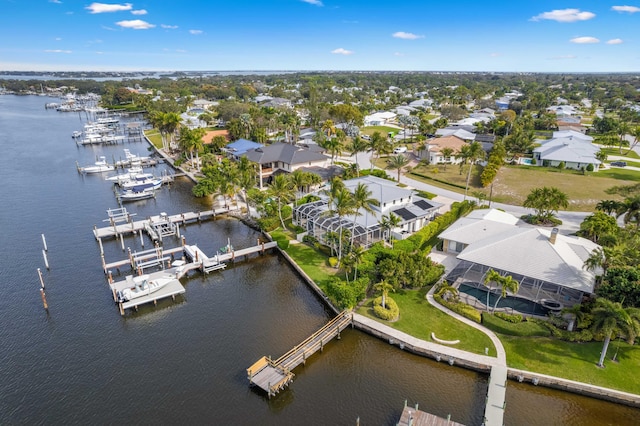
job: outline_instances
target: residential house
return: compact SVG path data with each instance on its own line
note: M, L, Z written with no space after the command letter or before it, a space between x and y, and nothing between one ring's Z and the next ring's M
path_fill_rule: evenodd
M584 295L593 293L597 271L590 271L583 267L585 262L598 245L584 238L561 235L558 230L517 225L518 219L507 213L492 209L474 210L468 216L458 220L449 228L440 234L443 244L443 251L456 255L458 263L447 276L447 281L457 286L462 283L484 289L484 280L490 268L504 276L509 275L519 282L519 289L517 296L540 303L544 306L552 306L545 301L554 301L553 307L557 310L562 306L570 306L581 301Z
M422 158L427 158L429 164L455 164L460 163L463 159L456 158L456 154L460 152L463 146L464 146L468 143L458 136L451 135L442 137L430 139L426 142L426 149L418 154ZM443 148L448 148L452 149L453 153L451 156L445 157L442 153Z
M382 216L393 214L400 218L400 224L389 231L391 236L396 239L404 239L428 224L435 216L442 204L418 196L413 190L399 187L392 181L372 176L365 176L344 181L345 187L352 192L360 183L364 184L371 193L371 198L378 201L379 206L371 206L372 213L360 208L357 215L350 215L346 217L339 217L329 211L328 198L321 194L322 199L296 207L293 214L294 223L304 228L306 232L323 243L327 244L327 234L331 232L340 233L340 228L354 233L354 240L363 247L367 247L385 237L381 226Z
M596 154L600 151L601 148L591 143L592 138L579 132L570 130L554 132L554 138L547 140L539 140L540 146L533 150L533 157L538 165L556 167L563 163L565 168L580 170L585 169L591 164L596 172L602 162L596 158Z
M222 150L224 152L229 156L238 159L246 153L247 151L264 147L264 145L256 142L245 139L239 139L235 141L226 145Z
M327 168L330 164L330 157L303 147L284 143L274 143L274 144L247 150L241 155L258 164L259 168L258 172L259 176L258 182L261 190L265 183L269 182L274 174L281 173L291 173L296 170L306 167L318 167Z
M393 122L397 114L393 112L385 111L387 112L377 112L373 114L365 116L364 121L364 126L383 126Z

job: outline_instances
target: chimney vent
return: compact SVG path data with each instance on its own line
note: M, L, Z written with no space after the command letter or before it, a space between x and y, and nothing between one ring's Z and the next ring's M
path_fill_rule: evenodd
M558 228L553 228L551 232L550 239L548 240L552 243L550 244L555 244L557 236L559 231Z

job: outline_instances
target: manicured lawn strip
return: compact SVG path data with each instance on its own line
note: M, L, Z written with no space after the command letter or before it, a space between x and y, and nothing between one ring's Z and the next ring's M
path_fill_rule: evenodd
M327 265L327 257L315 250L305 244L290 244L286 251L289 255L322 290L326 293L326 286L331 277L335 276L339 271Z
M543 336L548 337L550 333L549 329L543 326L533 322L524 321L519 323L513 323L505 321L490 314L483 313L482 318L482 322L484 326L497 333L505 334L515 336L529 337L536 336Z
M607 148L601 147L601 150L605 152L608 156L615 156L624 157L632 159L640 159L640 155L634 151L629 151L628 148L623 148L621 154L619 149L617 148Z
M162 144L162 139L160 134L156 129L153 129L145 131L145 135L157 149L161 149L163 145Z
M617 184L619 185L632 184L634 180L635 182L640 181L640 172L628 169L622 168L610 168L612 169L598 171L596 175L600 177L613 178L619 180L624 180L628 182ZM613 198L610 195L608 198L609 199Z
M640 371L640 346L631 346L623 342L612 341L609 347L604 369L596 366L603 345L602 342L578 343L573 343L542 337L534 337L530 338L499 335L507 354L507 362L510 367L559 377L637 394L640 394L640 384L634 372ZM620 345L618 356L618 363L611 360L618 344Z
M371 136L375 131L380 132L383 137L386 137L389 132L397 133L402 130L398 128L385 126L370 126L366 127L363 127L360 129L361 133Z
M428 289L416 290L402 290L388 295L399 304L400 316L398 320L394 322L383 321L374 316L370 299L364 305L357 309L358 313L366 316L401 331L423 340L432 341L431 336L432 331L437 338L444 340L460 340L460 343L450 346L463 350L479 354L484 354L484 348L489 347L489 356L496 356L496 351L489 337L477 330L440 311L426 300L425 296Z

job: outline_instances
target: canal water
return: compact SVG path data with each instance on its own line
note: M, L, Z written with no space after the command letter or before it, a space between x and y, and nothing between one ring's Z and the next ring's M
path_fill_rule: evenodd
M0 424L269 424L354 425L358 417L363 425L395 424L406 400L429 412L470 425L481 424L487 383L486 376L406 353L364 333L349 329L298 370L292 386L272 399L249 387L245 369L264 355L279 356L320 327L332 314L278 255L271 254L241 262L207 276L195 274L183 279L186 295L121 316L113 302L101 266L99 247L91 232L94 225L103 226L107 208L118 207L111 185L96 175L84 176L76 172L76 164L89 165L101 154L112 160L124 157L123 148L147 156L147 145L141 141L113 146L76 146L70 133L81 128L88 117L78 113L61 113L43 108L51 98L0 96L0 129L2 202L0 206L0 286ZM505 424L633 424L640 410L560 392L509 382ZM205 252L213 253L229 241L236 247L252 246L260 235L234 219L219 219L181 229L188 243L197 243ZM191 197L191 182L180 179L151 199L125 205L138 219L163 212L170 214L209 209L208 201ZM104 246L107 262L126 258L118 241L109 241ZM50 311L42 309L37 269L43 271ZM128 237L124 245L135 251L143 249L140 239ZM49 271L44 267L42 233L47 237ZM164 245L172 248L180 243L170 238ZM159 174L167 166L159 165L154 171Z

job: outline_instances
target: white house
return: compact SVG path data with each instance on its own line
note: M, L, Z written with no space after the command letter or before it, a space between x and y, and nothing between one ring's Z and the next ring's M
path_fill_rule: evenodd
M590 163L594 171L598 170L601 161L596 158L596 154L600 151L600 148L589 141L590 137L574 131L565 131L561 132L555 132L565 137L558 137L548 140L544 140L538 141L541 145L533 150L533 157L538 165L554 167L558 167L562 162L566 168L578 170L586 169Z
M388 111L382 112L377 112L373 114L365 116L364 121L364 126L382 126L388 124L394 120L397 115L396 113Z

